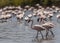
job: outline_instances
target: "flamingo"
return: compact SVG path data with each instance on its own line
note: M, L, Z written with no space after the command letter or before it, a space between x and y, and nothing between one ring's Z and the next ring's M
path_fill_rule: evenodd
M52 7L54 10L56 6L53 5Z
M33 9L33 16L37 16L37 9Z
M49 10L50 8L51 7L46 7L46 10Z
M51 22L53 15L53 13L49 13L48 16L48 17Z
M16 9L22 10L21 6L17 6Z
M57 7L54 9L58 12L59 12L59 8Z
M46 16L42 14L40 14L39 19L38 17L37 21L40 23L38 24L43 23L46 21ZM41 22L39 22L39 21L40 21Z
M22 18L23 20L24 14L25 13L20 14L19 12L19 15L16 15L17 19L18 21L19 19L19 23Z
M31 14L29 14L26 18L25 16L25 20L29 23L30 22L33 15Z
M46 40L47 38L49 30L54 38L54 34L52 30L52 29L54 26L55 25L51 22L45 22L47 23L41 25L44 27L45 27L46 33Z
M3 10L4 9L0 9L0 14Z
M41 4L36 4L36 7L39 7L40 5Z
M27 16L24 18L25 22L25 25L28 25L26 23L28 23L32 20Z
M12 6L9 6L8 9L11 10L13 9Z
M41 9L42 7L43 6L38 6L38 9Z
M33 25L33 20L30 19L30 21L31 23L32 21L31 26L32 29L37 31L36 39L37 37L38 39L39 31L42 37L43 40L44 38L42 32L42 31L46 29L43 27L41 26L43 25Z
M28 10L26 8L22 11L26 12Z
M37 13L33 13L33 16L36 17L37 15Z
M33 11L34 7L31 7L27 10L32 11Z
M31 6L27 5L24 7L28 10L30 7Z

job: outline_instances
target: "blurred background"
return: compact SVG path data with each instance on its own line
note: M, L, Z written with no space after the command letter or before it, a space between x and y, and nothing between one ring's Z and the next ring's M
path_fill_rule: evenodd
M16 6L21 5L22 6L27 5L31 5L32 6L38 3L43 6L53 6L51 5L59 6L60 2L60 0L0 0L0 7L8 6L12 5L10 6Z

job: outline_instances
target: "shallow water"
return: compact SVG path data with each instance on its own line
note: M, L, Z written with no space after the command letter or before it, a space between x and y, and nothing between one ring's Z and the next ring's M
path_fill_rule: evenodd
M18 23L15 17L12 18L10 20L8 20L8 22L0 23L0 43L60 43L60 23L57 23L57 19L56 19L56 16L53 17L53 21L55 23L55 27L54 27L53 32L54 32L55 36L53 39L49 39L49 40L43 40L41 39L41 35L39 35L39 39L37 40L37 39L35 39L35 36L36 36L36 31L31 29L30 26L26 26L24 25L25 24L23 20L21 23ZM38 20L36 18L33 18L34 19L34 24L38 24L36 20ZM43 32L44 35L45 35L44 33L46 32ZM25 16L26 16L28 13ZM56 14L55 15L56 15Z

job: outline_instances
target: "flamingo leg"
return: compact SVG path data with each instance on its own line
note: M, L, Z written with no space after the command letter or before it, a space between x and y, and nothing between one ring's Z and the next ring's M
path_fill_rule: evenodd
M46 30L46 40L49 32L49 31L50 30Z
M50 28L50 31L53 37L55 36L52 30Z
M36 38L38 38L38 32L39 34L38 30L37 33Z
M42 37L43 40L44 38L42 32L40 30L40 33Z

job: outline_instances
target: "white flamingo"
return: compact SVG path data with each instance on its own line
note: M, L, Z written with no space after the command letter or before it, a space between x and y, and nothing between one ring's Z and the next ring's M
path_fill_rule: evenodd
M20 22L20 20L22 20L24 16L24 13L17 15L16 16L18 21Z
M49 30L54 38L54 32L53 34L52 27L53 29L55 25L51 22L45 22L47 23L41 25L44 27L45 27L46 33L46 39L47 37L49 32Z
M28 10L30 7L29 5L26 5L25 8L26 9Z
M53 15L54 17L53 13L49 13L48 16L48 18L51 22Z

